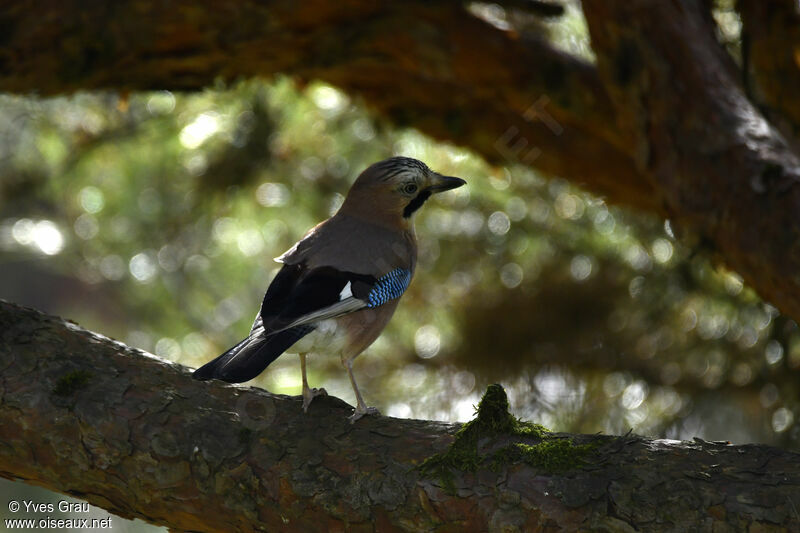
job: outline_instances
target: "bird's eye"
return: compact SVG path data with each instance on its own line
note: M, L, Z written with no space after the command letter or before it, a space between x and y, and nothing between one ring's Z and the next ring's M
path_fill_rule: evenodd
M416 184L406 184L402 189L403 192L407 194L413 194L417 192L418 188Z

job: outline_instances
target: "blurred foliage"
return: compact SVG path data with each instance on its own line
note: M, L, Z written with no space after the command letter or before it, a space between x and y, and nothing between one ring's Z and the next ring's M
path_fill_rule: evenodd
M4 297L75 319L85 326L189 366L198 366L244 336L278 265L270 260L291 246L309 228L335 211L357 173L374 161L399 153L419 158L443 173L465 177L470 185L436 198L419 214L420 260L417 276L385 335L355 364L368 398L394 416L467 420L483 386L497 380L507 385L516 412L559 430L618 433L627 431L681 438L696 436L798 445L796 372L800 366L800 336L794 323L757 298L735 274L712 265L703 250L689 249L676 240L668 223L608 205L559 179L546 180L529 169L513 166L491 168L465 150L434 143L413 130L394 130L377 120L346 95L322 83L299 88L285 78L271 84L254 81L202 94L83 95L46 100L2 96L2 218L0 222ZM337 358L320 354L310 360L311 381L352 402L350 386ZM255 382L275 392L297 394L300 385L297 358L285 355Z
M795 323L761 300L734 274L713 263L703 249L675 236L669 223L609 205L568 183L516 165L492 168L467 150L434 142L411 129L393 130L345 94L319 82L301 88L286 78L272 82L250 81L201 93L84 94L47 100L0 95L0 297L73 319L83 326L192 367L201 365L246 335L277 264L272 261L316 223L334 213L356 175L371 163L397 153L418 158L442 173L464 177L469 185L431 200L416 218L421 253L416 277L386 332L354 365L367 401L393 416L467 421L485 385L497 381L507 388L514 413L559 431L623 433L629 430L651 436L764 442L800 449L800 333ZM319 354L310 358L310 383L354 403L349 383L337 357ZM298 358L285 354L253 383L277 393L300 393ZM583 30L569 3L566 29L555 35L565 49L591 57Z

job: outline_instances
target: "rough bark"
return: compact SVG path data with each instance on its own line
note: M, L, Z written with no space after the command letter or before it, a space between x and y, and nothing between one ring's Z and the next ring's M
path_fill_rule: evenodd
M302 411L300 398L273 395L259 389L193 381L187 369L130 348L55 317L0 301L0 475L71 494L125 517L135 517L181 530L210 531L477 531L544 531L588 529L611 531L763 530L784 531L800 529L800 455L766 446L654 440L632 436L616 437L552 434L550 439L592 444L593 452L561 473L511 460L471 472L452 471L452 493L440 479L426 477L414 466L451 445L459 425L369 416L352 426L346 419L351 407L336 398L317 398L306 415ZM486 454L505 442L502 437L480 445Z

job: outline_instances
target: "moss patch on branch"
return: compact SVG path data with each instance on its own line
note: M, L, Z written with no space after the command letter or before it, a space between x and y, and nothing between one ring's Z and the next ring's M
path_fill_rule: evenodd
M92 376L91 372L84 370L76 370L61 376L57 381L53 389L53 393L59 396L69 396L86 385Z
M549 473L562 472L585 465L585 458L597 447L597 443L576 445L567 437L556 436L542 425L520 420L510 413L506 392L500 384L493 384L488 387L476 410L476 417L462 426L455 436L455 440L445 452L427 458L418 468L423 476L438 478L446 490L454 493L453 470L473 472L482 467L497 470L506 465L521 462ZM497 447L497 442L508 439L527 442L515 442Z

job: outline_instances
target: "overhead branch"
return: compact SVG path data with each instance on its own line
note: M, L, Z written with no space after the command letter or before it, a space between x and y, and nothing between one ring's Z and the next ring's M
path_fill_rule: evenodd
M518 10L538 17L547 18L555 18L563 15L565 11L563 4L542 0L502 0L497 3L505 8Z
M380 531L593 529L655 531L689 529L701 524L710 529L776 526L799 529L800 455L766 446L656 440L630 436L614 437L550 434L528 424L522 437L473 435L473 456L439 460L438 475L417 468L427 459L464 440L457 424L371 416L350 425L346 417L351 408L336 398L318 398L304 415L299 397L276 396L259 389L194 381L187 370L56 318L0 300L0 475L80 497L113 513L185 531L282 531L357 530L379 526ZM502 408L492 407L470 424L473 429L517 422Z
M121 0L110 3L48 0L34 10L12 3L0 8L3 45L0 49L0 90L20 93L57 94L80 90L107 89L123 91L152 89L199 90L218 82L283 73L307 79L322 79L363 97L367 104L401 125L411 125L436 138L468 146L493 162L521 162L576 181L615 202L660 212L650 185L639 177L626 150L631 143L624 133L608 126L614 123L613 109L592 65L554 49L545 40L525 41L474 16L459 2L430 4L426 2L378 3L362 0L335 7L326 2L244 1L229 5L207 0L170 2Z
M693 0L654 3L642 0L590 0L583 3L599 68L615 104L620 123L637 137L637 169L650 180L677 225L701 236L720 256L766 299L797 320L800 316L800 222L800 161L781 135L748 100L724 50L718 45L700 2Z

